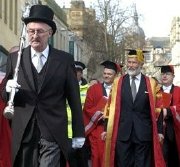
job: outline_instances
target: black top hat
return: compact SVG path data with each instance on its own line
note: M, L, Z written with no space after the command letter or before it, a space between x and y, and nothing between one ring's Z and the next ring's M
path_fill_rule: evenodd
M119 70L119 68L117 64L111 61L108 60L103 62L100 64L104 66L104 68L106 68L111 69L115 71L117 73Z
M85 64L79 61L75 61L75 65L76 69L83 71L86 67Z
M30 12L29 17L25 18L23 18L23 20L26 25L30 22L37 22L35 21L43 22L47 24L51 27L53 31L53 36L56 31L56 25L54 21L53 22L54 11L53 13L52 9L45 5L33 5L30 10Z

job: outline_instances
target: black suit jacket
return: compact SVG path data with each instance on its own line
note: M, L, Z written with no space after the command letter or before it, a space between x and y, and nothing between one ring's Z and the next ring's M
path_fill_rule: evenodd
M129 75L126 75L123 80L122 85L122 92L121 96L122 96L120 104L121 104L121 112L119 125L118 134L118 139L122 141L127 141L130 137L134 137L130 134L135 134L138 140L143 141L148 141L152 139L152 126L150 114L150 110L149 97L147 92L147 88L144 75L142 75L138 92L137 93L135 101L133 103L133 100L130 86Z
M75 71L73 57L67 53L50 47L50 49L47 63L47 67L40 90L37 92L35 88L34 80L32 70L32 66L30 56L30 47L28 47L23 50L23 52L20 65L18 75L18 83L22 86L16 94L15 93L14 106L15 114L12 120L13 142L13 160L14 160L20 147L22 140L23 134L32 115L35 110L35 107L38 108L39 116L44 122L49 131L53 137L59 145L66 158L67 156L67 121L66 102L67 98L72 112L72 119L73 137L84 137L84 129L82 115L82 109L80 101L79 87ZM12 78L16 64L17 60L17 52L9 55L8 59L7 68L7 72L5 77L4 84L5 85L7 80ZM4 90L3 96L7 101L7 95Z

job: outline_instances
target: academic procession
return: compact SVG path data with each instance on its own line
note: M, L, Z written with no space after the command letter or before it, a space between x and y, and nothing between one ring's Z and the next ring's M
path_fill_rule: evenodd
M87 76L86 70L88 68L86 63L75 59L73 55L64 50L55 48L50 42L52 38L58 31L58 27L54 16L54 12L52 8L45 4L32 4L26 10L26 16L22 17L23 28L19 44L15 49L8 52L6 68L5 74L0 85L0 134L1 138L0 143L0 167L180 167L180 87L173 83L176 74L173 65L169 64L165 64L159 67L159 78L150 77L144 73L143 68L145 60L144 54L148 52L142 48L131 48L126 49L126 59L123 64L107 59L102 61L98 65L101 70L99 77Z

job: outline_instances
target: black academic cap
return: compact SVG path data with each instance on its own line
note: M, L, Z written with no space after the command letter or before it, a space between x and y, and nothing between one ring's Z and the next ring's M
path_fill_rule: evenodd
M76 69L82 70L82 71L86 68L85 64L79 61L75 61L75 65Z
M164 65L159 67L161 67L161 73L163 73L170 72L174 74L174 69L173 65Z
M103 62L100 64L104 66L104 68L106 68L111 69L115 71L117 73L119 71L118 66L117 64L111 61L107 60Z
M144 53L148 53L150 51L146 51L139 49L134 50L136 49L125 49L130 52L128 52L128 57L136 57L137 58L139 62L144 62Z
M135 49L137 50L133 49L127 49L125 50L129 51L128 55L137 55L139 50L141 52L143 53L147 53L151 51L140 50L142 49Z

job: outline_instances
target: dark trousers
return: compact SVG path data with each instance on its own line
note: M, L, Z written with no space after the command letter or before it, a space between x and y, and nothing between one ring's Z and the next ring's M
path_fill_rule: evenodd
M116 144L115 153L115 161L116 167L151 167L152 155L152 141L139 141L135 136L135 139L132 135L131 138L127 141L123 141L117 140Z
M21 146L21 148L16 159L14 167L61 167L64 165L60 165L60 150L58 145L54 142L50 142L44 139L41 139L39 143L38 148L34 149L34 147L27 144Z
M39 167L61 167L60 162L60 154L61 156L59 146L54 142L50 142L44 139L41 139L39 145L40 145L39 154Z
M29 123L27 127L19 150L14 163L13 167L65 167L65 162L63 154L62 155L59 147L58 144L54 142L50 142L40 137L40 132L35 117L33 117Z
M68 152L68 162L70 167L88 167L88 151L86 146L84 145L82 148L78 149L73 149L72 146L72 139L69 139L68 145L69 143Z
M179 162L180 160L178 160L178 153L175 139L172 141L169 140L167 136L165 136L163 144L163 150L164 158L166 162L166 166L169 167L180 167L180 162Z

